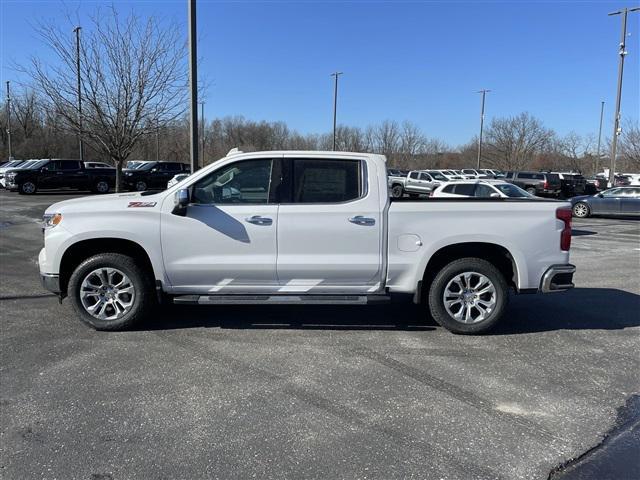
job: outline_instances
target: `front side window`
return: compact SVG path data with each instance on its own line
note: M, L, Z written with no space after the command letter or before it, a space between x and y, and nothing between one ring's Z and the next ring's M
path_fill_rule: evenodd
M419 172L411 172L409 176L412 179L418 179L419 174L417 173Z
M435 180L442 181L448 181L448 180L445 176L438 172L432 171L429 172L429 173Z
M616 197L621 195L622 191L622 189L618 188L615 188L607 190L601 193L605 197Z
M358 199L362 194L361 169L361 162L356 160L296 159L292 161L293 171L292 199L294 203L338 203Z
M420 175L420 179L423 180L428 181L432 181L431 177L427 174L425 173L421 173Z
M483 184L478 184L476 185L475 194L474 192L475 197L487 198L491 198L491 194L496 193L494 189L491 187L487 185Z
M272 159L261 159L236 162L213 172L197 182L193 187L192 203L201 204L261 204L268 203L273 163Z

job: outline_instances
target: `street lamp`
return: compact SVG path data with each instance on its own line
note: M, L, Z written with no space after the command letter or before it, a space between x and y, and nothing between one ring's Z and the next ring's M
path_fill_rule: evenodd
M336 135L337 105L338 83L339 76L343 74L343 72L335 72L330 75L335 77L334 92L334 98L333 121L333 151L337 150L336 149Z
M477 92L482 94L481 108L480 123L480 129L478 142L477 157L477 169L480 168L482 149L483 125L484 121L485 103L485 98L486 94L492 90L484 89Z

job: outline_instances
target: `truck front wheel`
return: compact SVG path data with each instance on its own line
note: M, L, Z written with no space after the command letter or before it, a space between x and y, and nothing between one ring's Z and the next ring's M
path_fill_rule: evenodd
M37 192L37 187L35 183L31 181L26 181L20 184L19 183L18 192L21 194L29 195L34 194Z
M98 330L120 330L129 328L138 323L154 308L155 300L152 282L148 274L131 257L116 253L103 253L88 258L75 269L70 278L68 288L68 294L74 309L82 321Z
M436 275L429 290L429 309L435 321L442 326L452 332L462 334L474 334L483 333L494 327L504 313L508 297L508 285L502 273L491 263L483 259L470 257L453 261L440 270Z

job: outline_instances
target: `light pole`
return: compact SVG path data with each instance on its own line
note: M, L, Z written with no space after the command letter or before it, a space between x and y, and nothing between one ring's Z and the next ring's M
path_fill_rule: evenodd
M198 132L197 91L197 34L196 11L196 0L187 0L188 4L189 28L189 44L190 66L189 74L190 92L190 160L191 174L197 170L199 165L198 156Z
M158 123L156 126L156 150L156 161L159 161L160 139L159 141L159 130L160 128Z
M611 151L609 178L609 187L615 186L615 170L617 143L618 136L621 134L620 119L620 111L622 90L624 63L624 59L627 53L625 49L627 24L627 17L628 13L640 10L640 6L629 9L629 8L607 14L610 16L621 15L622 20L621 31L621 38L619 46L619 58L618 79L617 94L614 121L614 128Z
M204 108L205 102L203 101L199 102L201 107L200 122L201 126L200 130L201 140L201 147L200 154L203 166L204 166L205 157L204 153L205 149L205 127L204 112Z
M8 154L8 159L11 160L12 158L11 135L11 112L10 105L11 101L10 94L10 81L6 81L6 95L7 93L6 102L6 106L7 126L6 130L7 134Z
M77 84L78 125L79 156L80 161L84 161L84 150L82 134L83 134L82 119L82 106L81 83L80 58L80 33L81 27L79 26L73 30L76 35L76 62Z
M339 76L343 74L343 72L335 72L330 75L335 77L334 92L334 98L333 121L333 151L337 150L336 149L336 142L337 110L337 106L338 84L338 80Z
M598 173L599 164L601 148L601 140L603 121L603 117L605 101L601 101L601 111L600 116L599 131L597 147L597 153L595 161L594 170L594 175Z
M480 167L482 150L483 126L484 121L485 103L485 98L486 94L492 90L484 89L477 92L482 94L481 107L480 124L480 128L478 141L477 158L477 169L481 168Z

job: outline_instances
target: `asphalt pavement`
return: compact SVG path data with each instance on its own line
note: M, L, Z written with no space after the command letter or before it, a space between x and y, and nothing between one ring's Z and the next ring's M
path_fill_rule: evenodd
M620 424L620 413L640 390L640 220L591 218L575 221L571 260L577 267L575 290L561 294L513 296L500 328L486 336L456 336L439 327L420 308L398 305L367 307L270 306L166 307L156 318L134 331L112 333L91 331L76 319L67 300L60 304L39 287L36 258L43 241L38 221L47 205L74 196L69 194L24 196L0 190L0 479L154 479L339 478L532 479L561 478L593 463ZM628 468L611 479L622 480L640 473L638 434L621 449ZM637 432L638 417L624 422L629 432Z

